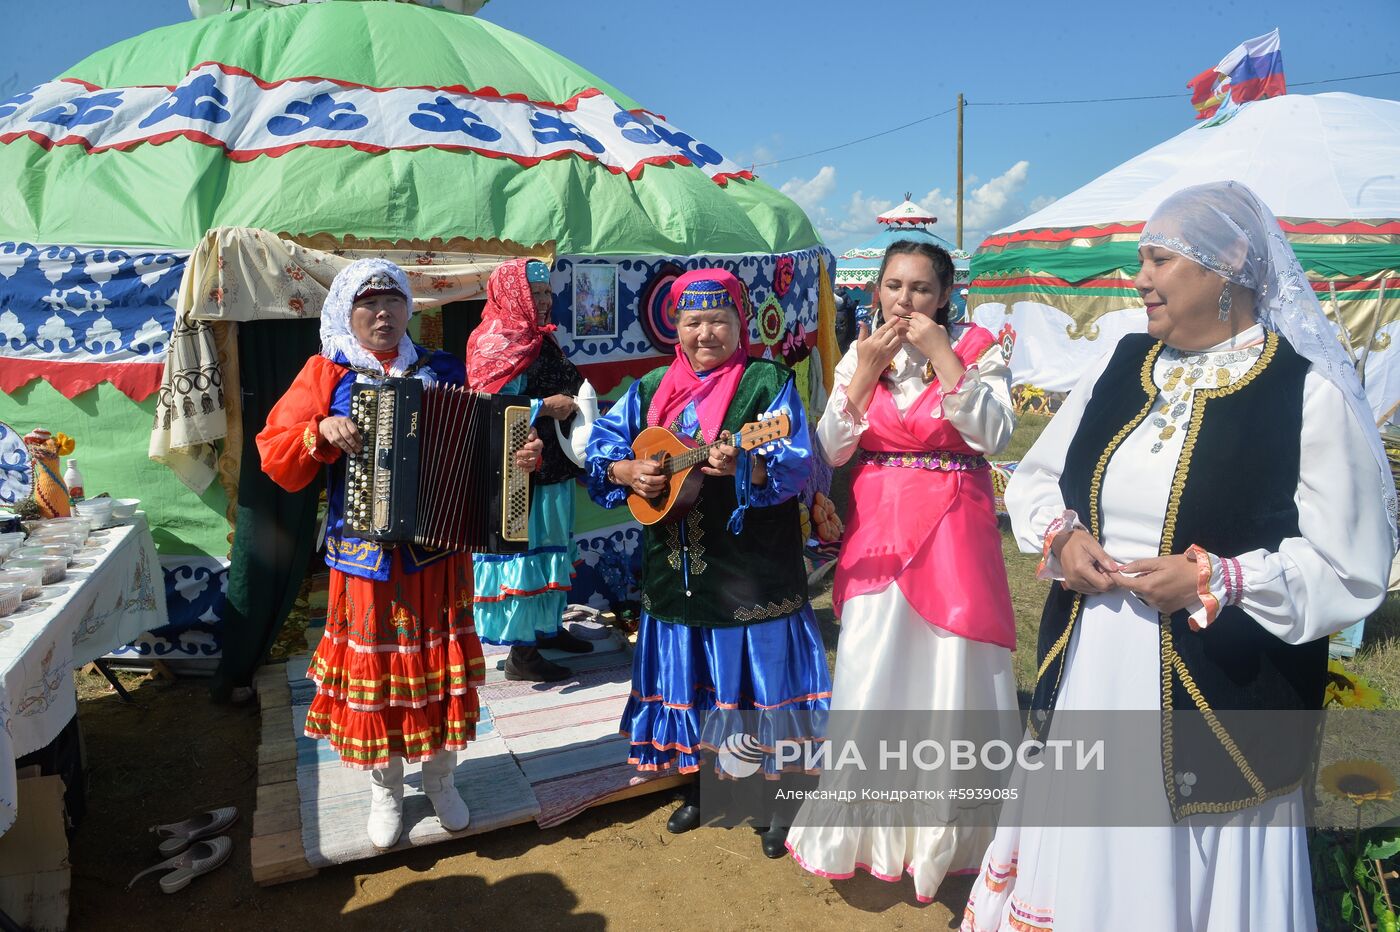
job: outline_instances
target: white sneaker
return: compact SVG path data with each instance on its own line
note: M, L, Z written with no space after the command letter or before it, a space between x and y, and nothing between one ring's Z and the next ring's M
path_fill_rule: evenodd
M446 751L439 751L422 764L422 788L432 805L443 828L449 832L458 832L467 828L470 822L469 809L454 785L453 774L455 753Z
M371 800L367 831L369 839L377 849L390 849L399 839L402 829L402 812L404 763L403 757L391 757L388 767L371 771Z

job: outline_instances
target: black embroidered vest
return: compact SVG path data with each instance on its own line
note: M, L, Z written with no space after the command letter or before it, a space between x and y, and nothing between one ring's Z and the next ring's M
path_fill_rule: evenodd
M771 507L750 507L745 513L742 531L736 536L726 526L738 502L732 477L705 477L696 505L681 523L644 527L641 583L644 609L661 620L693 626L721 627L745 625L794 614L807 603L808 593L798 501L796 496ZM788 368L768 360L750 359L721 426L732 433L767 410L793 376ZM662 367L642 377L639 389L642 412L646 412L666 370Z
M1192 632L1184 610L1160 619L1161 724L1164 784L1174 817L1236 811L1293 789L1305 774L1316 737L1316 716L1301 714L1288 734L1256 727L1261 717L1244 714L1265 710L1320 710L1326 684L1326 639L1294 646L1275 637L1238 607L1229 606L1204 631ZM1198 390L1169 496L1159 553L1180 555L1193 543L1216 555L1230 556L1258 549L1276 551L1283 539L1299 535L1295 495L1299 477L1303 389L1308 363L1275 334L1268 334L1262 355L1248 372L1226 388ZM1149 416L1157 395L1151 370L1164 345L1143 334L1123 337L1097 383L1067 453L1060 483L1065 502L1099 538L1103 529L1100 496L1105 471L1120 444ZM1055 585L1046 601L1038 639L1038 673L1030 724L1034 733L1043 734L1055 705L1067 650L1083 607L1083 597Z

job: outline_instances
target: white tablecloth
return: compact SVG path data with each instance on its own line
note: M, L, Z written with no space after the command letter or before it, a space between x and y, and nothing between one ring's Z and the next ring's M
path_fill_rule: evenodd
M76 693L72 670L94 660L167 621L164 587L151 535L143 516L138 515L133 524L94 533L91 553L82 553L63 581L46 587L41 597L24 603L19 611L0 619L0 754L0 835L7 831L16 818L16 759L48 745L76 713Z

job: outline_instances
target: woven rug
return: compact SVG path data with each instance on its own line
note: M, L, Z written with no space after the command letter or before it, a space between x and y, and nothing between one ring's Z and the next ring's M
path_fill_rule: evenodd
M593 639L594 652L580 655L544 650L545 656L568 667L574 675L559 683L547 684L507 681L502 668L509 648L484 645L487 681L479 690L481 713L477 737L458 758L454 781L471 811L471 824L463 833L450 834L442 830L427 798L420 792L420 766L406 766L403 835L395 849L419 846L489 831L534 819L540 827L556 826L622 789L665 774L643 777L627 763L629 745L617 729L630 690L631 648L618 632L587 631L581 626L573 630ZM382 853L370 844L365 832L369 803L369 775L343 766L327 742L305 738L302 727L315 687L306 677L309 654L289 659L287 673L292 694L292 727L295 738L303 841L307 862L317 867L363 859Z
M480 694L484 705L491 709L494 725L529 781L540 807L535 821L545 829L568 820L595 803L651 776L642 777L627 761L630 745L619 732L619 721L631 687L631 648L619 633L610 629L605 637L594 641L593 653L579 655L543 650L544 656L569 668L574 676L559 683L545 684L506 681L502 667L509 648L484 645L488 679ZM576 627L572 629L584 637L591 633Z
M315 685L305 678L309 657L304 655L290 659L287 666L292 696L292 728L296 738L298 786L305 857L311 866L322 867L375 856L383 852L370 844L365 828L368 817L370 778L367 772L343 767L327 742L306 738L302 731ZM540 810L528 781L494 728L488 710L483 708L477 738L458 757L454 781L471 811L471 823L464 832L451 834L443 830L421 788L421 767L415 764L405 767L404 831L395 850L478 834L531 820Z

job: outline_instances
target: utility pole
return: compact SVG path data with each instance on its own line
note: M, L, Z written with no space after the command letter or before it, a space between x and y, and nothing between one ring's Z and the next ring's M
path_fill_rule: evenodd
M960 251L963 247L963 208L964 197L963 154L964 96L959 92L957 100L957 203L956 226L956 246Z

